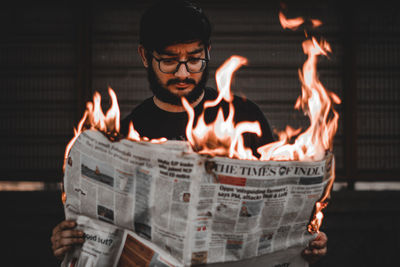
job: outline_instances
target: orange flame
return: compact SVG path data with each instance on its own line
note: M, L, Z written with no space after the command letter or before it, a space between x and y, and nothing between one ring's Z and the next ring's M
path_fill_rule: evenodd
M336 94L325 89L318 77L316 68L318 56L327 56L332 51L329 43L324 40L318 41L313 37L303 42L303 49L308 58L299 72L299 77L302 84L302 94L296 101L295 108L303 110L310 120L310 127L301 133L301 129L294 129L288 125L283 132L278 132L279 140L275 142L259 147L257 151L261 155L260 160L297 161L318 161L326 157L326 151L332 151L334 136L337 130L339 116L331 104L340 104L341 100ZM186 99L182 98L182 104L188 114L189 119L186 130L186 137L196 152L206 154L213 156L227 156L233 158L257 160L250 149L244 147L242 133L247 132L255 133L260 136L261 132L259 122L245 122L234 125L233 119L235 112L232 102L233 98L230 89L233 73L241 66L247 63L247 59L237 56L232 56L217 70L216 79L219 95L214 101L205 102L204 109L216 106L223 100L229 103L229 113L226 119L220 107L215 121L207 125L204 120L204 111L200 116L195 127L195 112ZM322 209L327 205L326 201L329 195L334 179L334 163L331 175L332 179L320 201L316 203L315 214L308 230L318 232L323 219ZM283 27L294 29L304 23L304 18L288 19L280 12L279 16ZM322 24L320 20L311 19L312 26L316 27ZM292 142L292 137L298 137Z
M129 125L129 132L127 138L127 139L135 141L140 141L140 137L139 133L135 130L132 122L130 122Z
M231 82L233 73L243 65L247 63L247 59L239 56L232 56L216 71L216 82L219 93L217 98L212 101L206 101L204 104L204 109L218 105L223 100L229 103L229 114L225 120L222 108L219 108L217 116L214 122L207 125L204 119L204 111L200 116L194 128L194 122L195 114L193 109L186 99L182 97L182 104L188 114L189 118L186 129L186 135L189 142L196 151L201 154L206 154L214 156L228 156L232 158L247 159L256 159L251 150L244 146L243 133L248 132L254 133L261 136L261 129L258 122L241 122L234 125L234 117L235 111L232 103L233 99L230 89Z
M257 150L261 155L261 160L298 160L303 161L320 160L326 156L326 151L332 151L333 147L333 139L337 130L339 115L333 107L331 103L340 104L342 100L335 94L325 89L318 77L317 72L317 60L320 55L327 56L332 51L329 43L324 40L318 41L313 37L306 39L302 44L304 53L308 55L307 59L299 73L299 77L302 84L302 94L296 101L295 108L303 110L310 120L310 126L291 143L289 143L291 137L297 135L289 126L285 131L278 133L279 141L261 147ZM322 210L327 206L327 202L335 177L335 166L334 159L330 158L331 166L330 171L331 181L327 186L323 195L320 200L316 203L315 212L308 228L309 232L318 232L322 222L323 216ZM299 19L289 20L280 12L279 17L283 28L288 28L295 29L304 22ZM313 19L311 21L314 28L323 25L321 21Z
M63 172L65 172L65 168L69 153L72 147L79 135L82 131L84 122L85 122L87 117L88 117L88 113L86 110L76 129L74 127L74 136L67 145L65 151L64 155Z
M338 104L341 102L339 97L335 94L326 90L318 78L316 65L318 56L322 55L327 56L331 49L330 45L324 40L318 41L313 37L303 42L303 47L304 53L308 55L308 58L304 64L302 70L299 70L299 77L302 84L302 94L297 100L295 106L296 110L301 108L310 120L310 126L306 131L299 135L293 143L289 143L290 139L293 134L291 128L287 128L285 132L279 133L279 141L261 147L257 150L261 155L261 160L284 160L317 161L323 159L327 151L332 150L333 144L333 138L337 130L339 115L332 106L332 102Z
M94 93L93 98L93 102L87 102L86 109L82 118L78 124L77 129L74 129L74 137L70 141L66 147L64 157L63 172L65 168L69 153L80 133L87 129L97 130L103 133L112 140L117 140L121 138L120 131L120 111L116 94L111 87L107 89L111 99L111 105L105 116L101 107L101 95L97 92ZM149 141L153 143L161 143L166 141L166 138L155 139L151 140L145 137L141 138L138 132L135 130L132 122L130 122L128 134L126 138L133 141Z
M341 102L340 98L332 92L326 90L319 80L316 69L318 56L322 55L327 56L331 51L330 45L324 40L318 41L313 37L303 42L303 49L308 58L299 72L299 77L302 84L302 95L296 100L295 109L302 109L310 119L310 127L301 134L301 129L294 129L288 125L283 132L278 132L279 141L264 145L257 150L261 156L260 160L281 160L318 161L325 157L327 151L331 151L333 146L333 138L337 130L339 115L332 106L332 102L337 104ZM254 133L261 137L261 128L258 121L250 122L246 121L235 124L234 119L235 110L232 103L233 96L230 90L233 73L248 61L245 57L232 56L216 71L216 82L219 93L217 99L204 102L204 109L217 106L223 100L229 104L229 113L225 119L222 108L219 108L215 121L209 124L205 124L204 111L199 117L194 127L195 112L186 99L182 97L182 105L188 114L188 121L186 129L187 139L196 152L213 156L227 156L232 158L257 160L250 149L244 146L243 134L247 132ZM94 93L93 102L88 102L86 110L77 127L74 131L75 135L68 144L65 151L63 171L71 148L81 132L86 129L92 129L100 131L113 140L120 139L120 116L117 98L113 90L109 88L112 104L105 116L101 108L101 97L99 93ZM318 232L323 218L322 210L326 205L334 180L334 161L332 158L331 181L319 202L316 203L314 216L308 228L310 232ZM154 143L166 142L166 138L150 140L146 137L141 137L131 122L129 126L129 132L126 138L135 141L148 141ZM287 19L280 11L279 18L283 28L296 29L305 22L303 18ZM312 26L317 27L323 23L318 20L310 19ZM298 136L292 143L291 138Z
M310 20L312 25L314 28L318 27L322 25L322 21L321 21L317 19L312 19Z
M308 231L311 233L317 232L318 233L321 226L324 215L323 216L322 210L328 205L328 201L330 196L331 189L332 189L335 178L335 163L334 158L332 156L327 159L327 169L330 168L328 169L330 170L326 170L331 178L331 180L327 186L326 187L323 195L320 200L316 202L315 206L315 210L311 221L308 226Z
M279 12L279 19L281 24L284 29L287 28L294 30L295 30L301 25L304 23L304 19L300 17L291 19L287 19L283 14L282 12Z
M286 18L286 17L280 10L279 14L279 18L281 25L284 29L289 28L287 29L295 30L303 24L305 23L305 20L301 17L294 18L290 19ZM314 28L318 27L322 25L322 21L321 21L317 19L311 19L309 20L313 28Z

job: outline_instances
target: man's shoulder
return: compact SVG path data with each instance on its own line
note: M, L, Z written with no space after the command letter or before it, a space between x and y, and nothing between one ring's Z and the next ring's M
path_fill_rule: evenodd
M153 109L155 105L154 104L153 97L149 97L140 103L140 104L133 108L132 112L130 113L133 114L139 113Z
M148 118L149 115L152 114L152 110L154 109L154 103L152 97L146 99L134 108L133 109L121 122L121 132L125 134L127 133L130 121L135 121L136 123L139 117L139 120L144 118Z

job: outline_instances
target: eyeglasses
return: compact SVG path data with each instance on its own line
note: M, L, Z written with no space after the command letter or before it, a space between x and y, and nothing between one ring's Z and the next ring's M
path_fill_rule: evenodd
M209 59L205 58L191 58L185 61L180 61L176 59L172 58L157 58L152 55L152 56L158 63L160 71L164 73L169 74L176 73L179 69L182 63L183 64L185 65L186 69L189 73L199 73L203 71L206 67L208 63Z

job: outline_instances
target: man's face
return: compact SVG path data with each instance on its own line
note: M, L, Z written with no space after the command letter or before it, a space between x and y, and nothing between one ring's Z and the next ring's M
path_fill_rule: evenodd
M181 96L186 97L189 102L193 102L197 100L202 93L208 77L208 68L199 73L190 73L186 68L185 64L181 64L175 73L164 73L160 70L158 61L154 57L158 59L174 59L180 61L185 61L198 58L206 58L204 45L199 42L193 42L191 43L185 43L168 46L162 51L159 53L155 51L152 53L153 57L148 59L149 63L148 70L148 77L151 89L156 97L161 101L176 105L181 105Z

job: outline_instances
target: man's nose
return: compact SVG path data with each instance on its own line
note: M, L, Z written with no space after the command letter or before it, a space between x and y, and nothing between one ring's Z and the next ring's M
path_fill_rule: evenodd
M187 70L186 65L184 64L180 64L179 68L178 69L175 73L174 75L178 78L183 80L183 79L187 78L190 74Z

